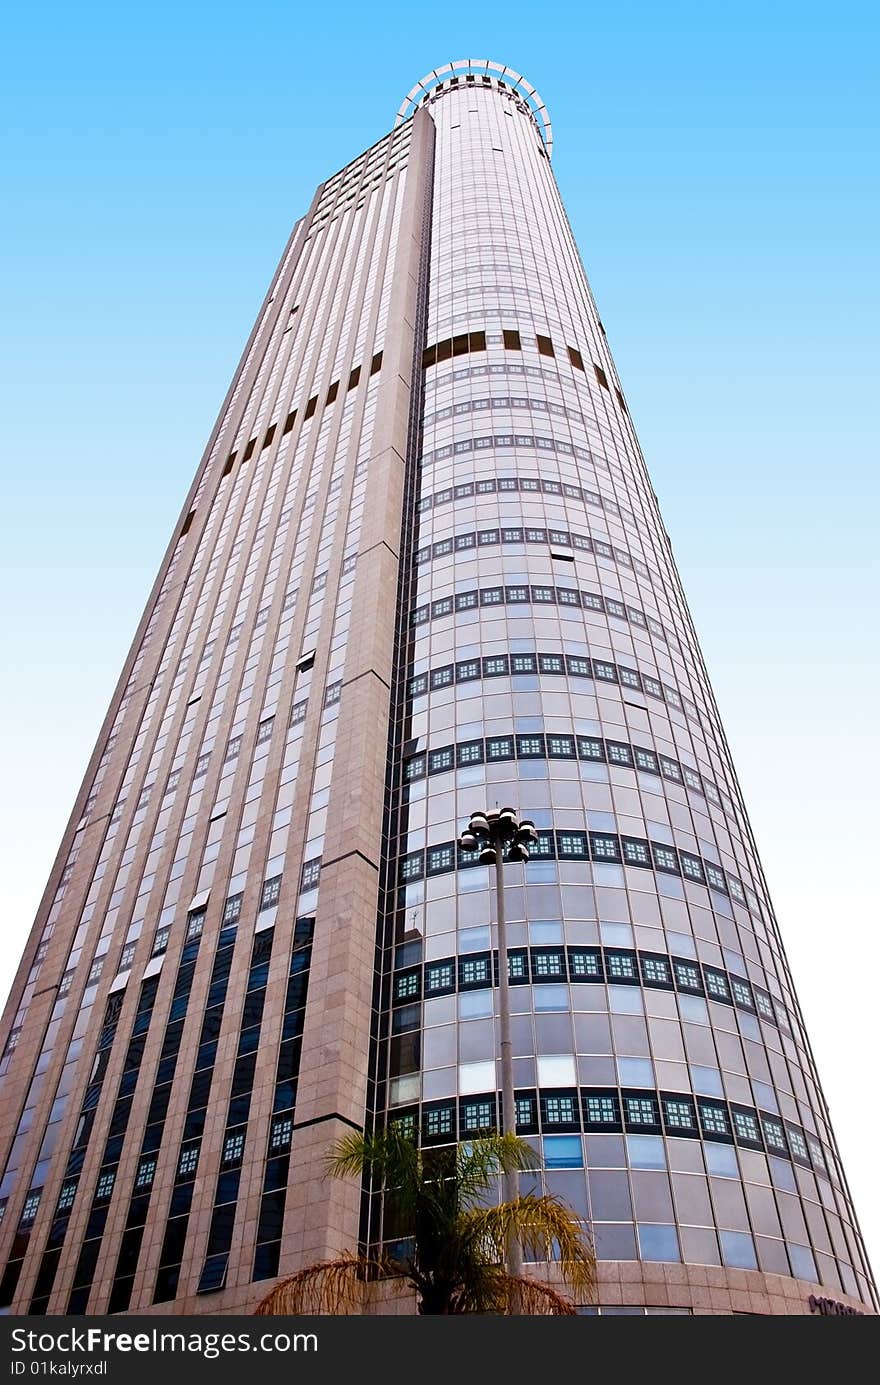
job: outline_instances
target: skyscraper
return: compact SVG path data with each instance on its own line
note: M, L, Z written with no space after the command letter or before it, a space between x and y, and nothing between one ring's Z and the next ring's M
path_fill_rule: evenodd
M873 1285L738 784L663 523L551 169L551 120L536 91L515 72L493 63L460 62L431 72L404 100L393 131L320 186L287 245L175 528L84 779L3 1018L1 1305L30 1313L248 1311L279 1276L357 1243L387 1239L379 1201L322 1176L325 1153L345 1130L398 1119L429 1145L467 1138L498 1122L497 1013L489 872L455 843L472 810L511 803L537 823L539 843L528 865L506 867L518 1127L540 1155L539 1180L589 1220L599 1256L598 1311L808 1312L818 1297L873 1311Z

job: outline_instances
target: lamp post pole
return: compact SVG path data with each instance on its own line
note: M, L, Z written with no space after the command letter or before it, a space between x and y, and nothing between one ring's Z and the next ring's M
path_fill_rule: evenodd
M511 1029L509 974L503 869L505 860L526 862L529 858L529 848L538 838L532 821L519 819L512 808L472 814L466 830L462 834L458 844L466 851L480 850L480 863L495 865L498 969L498 988L499 1039L501 1076L502 1130L504 1134L516 1135L516 1124ZM510 1237L507 1249L507 1268L510 1275L518 1276L522 1269L521 1245L516 1237ZM517 1172L511 1171L503 1175L504 1201L515 1201L519 1194Z

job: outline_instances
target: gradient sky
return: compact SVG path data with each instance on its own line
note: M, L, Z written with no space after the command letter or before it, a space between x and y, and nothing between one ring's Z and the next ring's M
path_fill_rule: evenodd
M70 6L54 1L8 13L2 94L7 211L0 222L4 460L3 504L0 852L5 890L0 992L9 986L89 754L177 513L291 224L307 207L316 184L388 130L401 98L430 67L460 56L492 57L522 71L546 100L555 127L554 164L664 512L733 750L867 1243L880 1272L877 1085L878 913L872 878L877 867L878 497L877 55L880 15L875 4L745 1L731 7L675 3L507 3L371 6L335 3L329 25L323 8L265 0Z

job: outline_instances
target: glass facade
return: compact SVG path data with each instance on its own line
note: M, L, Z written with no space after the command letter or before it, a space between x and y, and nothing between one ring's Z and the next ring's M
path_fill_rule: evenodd
M472 810L509 802L537 823L539 842L527 867L506 867L517 1118L541 1165L530 1181L564 1197L591 1225L600 1264L599 1312L627 1310L627 1298L602 1300L602 1284L627 1261L644 1268L628 1311L702 1311L706 1267L734 1292L779 1299L805 1313L811 1291L874 1308L873 1285L738 785L663 523L551 169L550 121L537 93L505 68L464 63L433 73L412 92L392 132L321 186L288 243L187 499L103 727L4 1016L0 1304L30 1313L134 1312L156 1303L183 1313L252 1307L274 1277L362 1241L385 1240L380 1199L323 1183L323 1155L347 1127L401 1120L428 1145L464 1138L498 1124L497 969L489 872L455 845ZM680 1300L644 1298L655 1265L682 1266Z

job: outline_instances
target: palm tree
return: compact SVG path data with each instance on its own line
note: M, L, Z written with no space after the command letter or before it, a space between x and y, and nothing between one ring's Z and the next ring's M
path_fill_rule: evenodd
M498 1175L534 1168L535 1156L529 1144L513 1135L491 1135L451 1147L423 1151L398 1125L371 1134L351 1133L338 1142L327 1164L330 1177L365 1176L385 1194L386 1213L408 1235L399 1256L346 1253L306 1268L279 1282L257 1307L256 1314L346 1313L357 1309L364 1280L384 1279L401 1289L415 1289L420 1314L510 1313L572 1315L575 1304L556 1289L525 1276L511 1276L504 1267L507 1248L515 1237L527 1259L555 1260L567 1285L582 1299L591 1295L595 1284L595 1256L584 1229L573 1211L554 1196L529 1194L496 1205L487 1199Z

